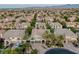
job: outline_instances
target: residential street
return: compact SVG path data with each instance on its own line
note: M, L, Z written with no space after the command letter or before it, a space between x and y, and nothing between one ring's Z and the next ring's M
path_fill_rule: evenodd
M64 43L64 48L69 49L71 51L76 52L74 53L79 53L79 48L75 48L72 44L73 43L68 42L70 43Z

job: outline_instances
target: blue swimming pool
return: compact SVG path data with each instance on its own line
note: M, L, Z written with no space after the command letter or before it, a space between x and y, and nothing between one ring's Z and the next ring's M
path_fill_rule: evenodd
M69 50L61 48L52 48L54 49L49 49L49 50L44 53L46 54L77 54Z

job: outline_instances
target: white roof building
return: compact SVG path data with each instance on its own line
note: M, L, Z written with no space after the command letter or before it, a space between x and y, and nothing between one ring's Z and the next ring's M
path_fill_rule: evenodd
M62 25L61 24L57 22L55 22L51 23L53 22L49 23L49 25L52 26L50 27L55 29L58 28L62 28Z
M21 23L15 24L16 29L28 29L26 28L30 26L30 25L29 21L28 23Z
M46 24L42 22L37 22L36 21L35 28L40 29L46 29Z

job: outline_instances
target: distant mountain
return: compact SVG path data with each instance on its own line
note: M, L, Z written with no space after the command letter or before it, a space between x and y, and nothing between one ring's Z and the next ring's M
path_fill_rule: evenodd
M79 8L79 4L65 4L67 5L63 5L55 6L50 6L53 8Z
M54 4L51 5L47 4L49 5L45 5L41 6L43 5L39 6L33 6L29 8L79 8L79 4L65 4L53 5Z

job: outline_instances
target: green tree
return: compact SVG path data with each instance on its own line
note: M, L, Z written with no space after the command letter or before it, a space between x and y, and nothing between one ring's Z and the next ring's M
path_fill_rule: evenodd
M78 17L75 21L75 22L79 22L79 18Z
M51 29L50 25L47 23L46 22L46 27L47 29Z
M26 34L27 32L28 36L30 36L32 31L32 27L31 26L27 28L25 32Z
M75 28L71 27L68 28L73 32L76 33L77 31Z
M54 33L54 29L52 27L50 30L51 33Z
M49 29L51 33L54 33L54 29L52 28L51 27L47 22L46 25L47 29Z
M36 20L34 18L31 23L31 26L34 27L35 27L35 24Z
M64 19L67 20L69 18L66 16L64 16Z
M10 13L11 14L7 15L13 17L15 15Z
M17 51L20 51L20 53L28 53L25 51L29 51L30 48L31 50L31 45L28 43L24 43L18 47L21 49Z
M55 45L59 47L63 47L63 44L64 38L61 34L60 36L57 36Z
M8 48L6 49L5 49L0 53L5 54L17 54L17 51L14 49Z
M29 27L25 30L25 34L23 38L25 41L27 39L31 36L32 28L31 26Z
M63 27L63 28L67 28L66 23L64 21L62 22L61 23Z
M37 54L39 52L37 51L39 50L35 49L31 51L31 54Z
M68 16L64 16L64 18L66 21L70 21L68 19Z
M31 26L34 27L35 27L36 20L37 14L35 14L33 20L32 18Z
M0 41L0 49L4 48L4 43L1 43Z

